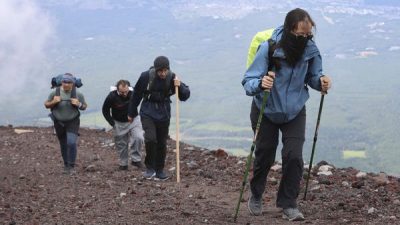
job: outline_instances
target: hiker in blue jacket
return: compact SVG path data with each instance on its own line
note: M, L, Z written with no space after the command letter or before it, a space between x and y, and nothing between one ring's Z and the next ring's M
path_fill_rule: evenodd
M321 55L313 39L314 22L305 10L297 8L289 12L286 16L284 25L274 31L271 38L275 44L271 45L273 53L270 59L268 55L269 46L268 42L261 44L253 62L246 72L242 83L247 95L253 96L250 116L253 130L255 130L265 89L270 92L256 142L255 157L253 167L253 176L250 182L250 196L247 207L252 215L262 215L262 196L264 192L268 173L275 160L275 155L279 140L279 131L282 131L282 177L277 195L276 206L283 209L283 217L289 220L304 220L303 214L299 211L296 201L300 188L300 183L303 173L303 162L302 151L305 138L305 130L306 114L305 103L309 97L308 86L318 91L325 92L331 87L331 78L322 74L322 62ZM273 72L268 73L268 65L272 65Z
M138 107L143 98L143 101L140 110L140 116L144 132L145 146L146 151L145 164L147 169L143 175L147 179L155 178L161 180L165 180L170 177L164 171L166 155L166 143L168 137L171 113L170 96L175 95L175 86L178 86L179 98L182 101L186 101L190 96L190 92L189 87L179 80L177 76L171 71L168 58L164 56L159 56L154 61L154 66L141 74L134 88L129 107L128 114L128 120L131 121L138 115Z

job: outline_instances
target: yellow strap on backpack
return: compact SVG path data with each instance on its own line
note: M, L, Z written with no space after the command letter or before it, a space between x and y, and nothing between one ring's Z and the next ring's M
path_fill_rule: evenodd
M254 60L255 56L260 44L266 41L271 37L274 30L274 28L273 28L258 32L253 38L250 44L250 45L248 52L247 63L247 67L248 69Z

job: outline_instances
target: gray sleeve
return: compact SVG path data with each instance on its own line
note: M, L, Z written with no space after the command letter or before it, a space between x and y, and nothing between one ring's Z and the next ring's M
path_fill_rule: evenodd
M87 104L84 97L82 93L77 93L79 102L83 103L81 104L86 104L87 106Z
M51 92L48 97L47 101L52 101L55 95L55 90Z

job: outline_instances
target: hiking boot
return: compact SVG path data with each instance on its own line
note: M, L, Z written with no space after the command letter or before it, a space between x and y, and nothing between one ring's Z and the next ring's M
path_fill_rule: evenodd
M131 164L133 166L137 167L139 169L143 169L144 167L144 166L141 161L136 162L132 161Z
M69 170L69 175L73 176L77 174L77 172L74 167L70 167Z
M251 194L251 195L248 201L248 209L251 215L258 216L262 214L262 198L258 199L257 199Z
M299 208L285 208L287 209L283 209L283 215L282 217L290 221L301 221L305 220L304 215L297 209Z
M65 174L69 174L70 172L70 167L66 166L65 165L62 173Z
M148 168L143 174L143 176L144 178L149 180L153 178L155 175L156 177L156 173L154 169Z
M125 166L119 166L119 170L124 171L128 170L128 166L127 165Z
M164 181L165 180L169 179L169 177L162 169L161 171L157 171L155 177L155 179Z

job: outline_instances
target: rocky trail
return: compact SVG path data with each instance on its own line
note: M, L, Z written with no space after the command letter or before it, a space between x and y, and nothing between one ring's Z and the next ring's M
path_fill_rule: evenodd
M0 130L0 224L27 224L31 225L54 224L212 224L234 224L233 216L240 189L245 166L245 158L230 155L222 150L207 150L181 143L181 183L177 184L175 175L175 142L170 140L168 146L167 164L166 169L172 176L168 181L143 180L141 171L131 166L128 171L118 171L117 155L113 146L112 134L101 130L81 128L78 146L77 173L73 175L64 175L58 142L52 128L2 126ZM378 174L364 173L352 168L337 168L325 162L321 162L313 168L307 201L303 201L304 183L299 201L299 207L307 218L303 222L289 222L282 219L280 210L275 207L275 198L281 174L281 166L277 163L270 172L264 197L263 216L251 216L247 209L248 190L246 190L242 201L237 224L400 224L400 179L382 173Z

